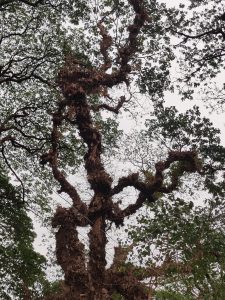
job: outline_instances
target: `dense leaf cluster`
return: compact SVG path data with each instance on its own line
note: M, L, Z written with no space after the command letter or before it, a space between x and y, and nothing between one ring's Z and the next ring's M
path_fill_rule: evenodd
M26 207L21 195L22 194L18 187L14 187L9 181L9 178L5 175L5 171L1 167L0 184L0 215L1 219L0 230L0 275L1 279L0 290L0 295L1 299L9 299L10 296L14 299L21 299L27 296L37 297L41 295L47 282L45 278L44 269L46 261L43 256L35 252L33 247L33 243L35 236L31 218L27 215Z
M133 241L138 247L139 258L145 262L149 269L158 269L158 278L155 278L159 289L165 288L167 291L174 292L174 298L176 293L180 293L184 296L191 299L195 299L202 296L206 299L222 299L224 296L224 265L225 261L224 244L224 204L216 205L214 201L209 201L203 206L194 206L193 202L186 202L180 198L172 197L159 199L156 205L149 206L146 213L138 218L138 227L131 227L129 234ZM158 299L165 299L161 295L156 293ZM151 270L148 275L151 276Z

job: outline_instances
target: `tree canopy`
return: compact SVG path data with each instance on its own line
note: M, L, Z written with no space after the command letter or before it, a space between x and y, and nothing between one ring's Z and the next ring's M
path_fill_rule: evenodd
M162 1L128 0L72 1L42 0L32 1L6 0L0 2L1 27L0 42L2 56L0 63L0 128L1 166L0 171L1 213L0 273L2 278L0 294L3 299L131 299L147 299L152 291L145 282L152 276L149 272L155 258L148 253L153 245L158 246L158 252L166 257L161 263L164 268L159 277L166 290L158 291L158 297L186 297L223 297L223 257L224 232L219 230L217 209L223 211L225 150L220 140L220 131L214 127L210 120L201 114L201 108L194 106L185 112L179 112L174 101L169 105L164 101L168 93L180 93L182 100L195 98L197 92L205 95L205 99L223 106L223 82L212 90L224 68L223 59L225 30L223 1L187 1L176 7L170 7ZM145 268L126 263L129 248L116 247L112 263L108 268L106 259L109 228L123 228L125 221L147 206L148 213L137 220L141 225L131 231L131 238L136 242L148 243L140 252L143 258L151 256ZM60 287L57 292L47 280L44 272L45 258L33 249L34 235L31 218L38 218L46 226L50 225L50 216L56 242L56 259L65 278L56 284ZM130 118L137 122L136 131L129 131L127 137L119 121ZM208 203L200 208L193 203L198 189L207 193ZM60 194L68 197L69 205L54 205L53 188ZM88 229L88 252L79 235L84 227ZM77 181L80 176L86 177L86 197ZM123 192L133 190L133 200L127 202ZM128 166L126 171L118 172L114 166ZM174 256L179 256L180 260L174 262ZM221 273L212 281L219 269ZM174 73L174 64L178 71ZM215 252L212 245L218 248Z

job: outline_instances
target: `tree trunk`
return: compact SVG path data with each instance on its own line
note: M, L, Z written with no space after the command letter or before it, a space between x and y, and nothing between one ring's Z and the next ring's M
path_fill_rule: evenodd
M89 257L89 264L88 268L91 288L90 287L89 298L87 299L94 300L105 300L107 296L107 292L104 288L105 282L105 277L106 257L106 253L105 249L107 240L106 239L106 232L105 234L106 226L105 216L100 216L95 220L91 229L89 233L90 250Z
M86 293L87 289L87 274L86 269L84 245L79 241L78 237L78 233L75 226L66 224L67 225L62 225L56 234L56 252L57 260L59 264L62 268L64 272L65 276L64 299L80 299L81 295Z

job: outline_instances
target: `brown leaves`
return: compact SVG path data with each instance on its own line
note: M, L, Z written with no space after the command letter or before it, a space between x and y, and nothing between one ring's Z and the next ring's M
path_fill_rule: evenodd
M112 65L112 63L109 55L107 50L111 47L113 43L112 38L108 33L106 29L102 23L102 21L100 21L97 25L100 31L100 33L102 37L102 39L100 43L100 51L104 59L104 63L101 67L100 69L104 71L108 70Z

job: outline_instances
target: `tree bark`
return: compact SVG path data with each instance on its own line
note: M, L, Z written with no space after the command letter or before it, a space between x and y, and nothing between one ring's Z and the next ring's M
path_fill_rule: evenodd
M104 216L99 216L94 222L89 234L89 240L90 244L89 249L90 249L88 270L90 275L90 279L91 289L89 295L89 299L92 300L98 299L103 300L107 299L106 290L104 289L105 279L106 256L106 252L105 250L107 241L106 236L106 222Z

